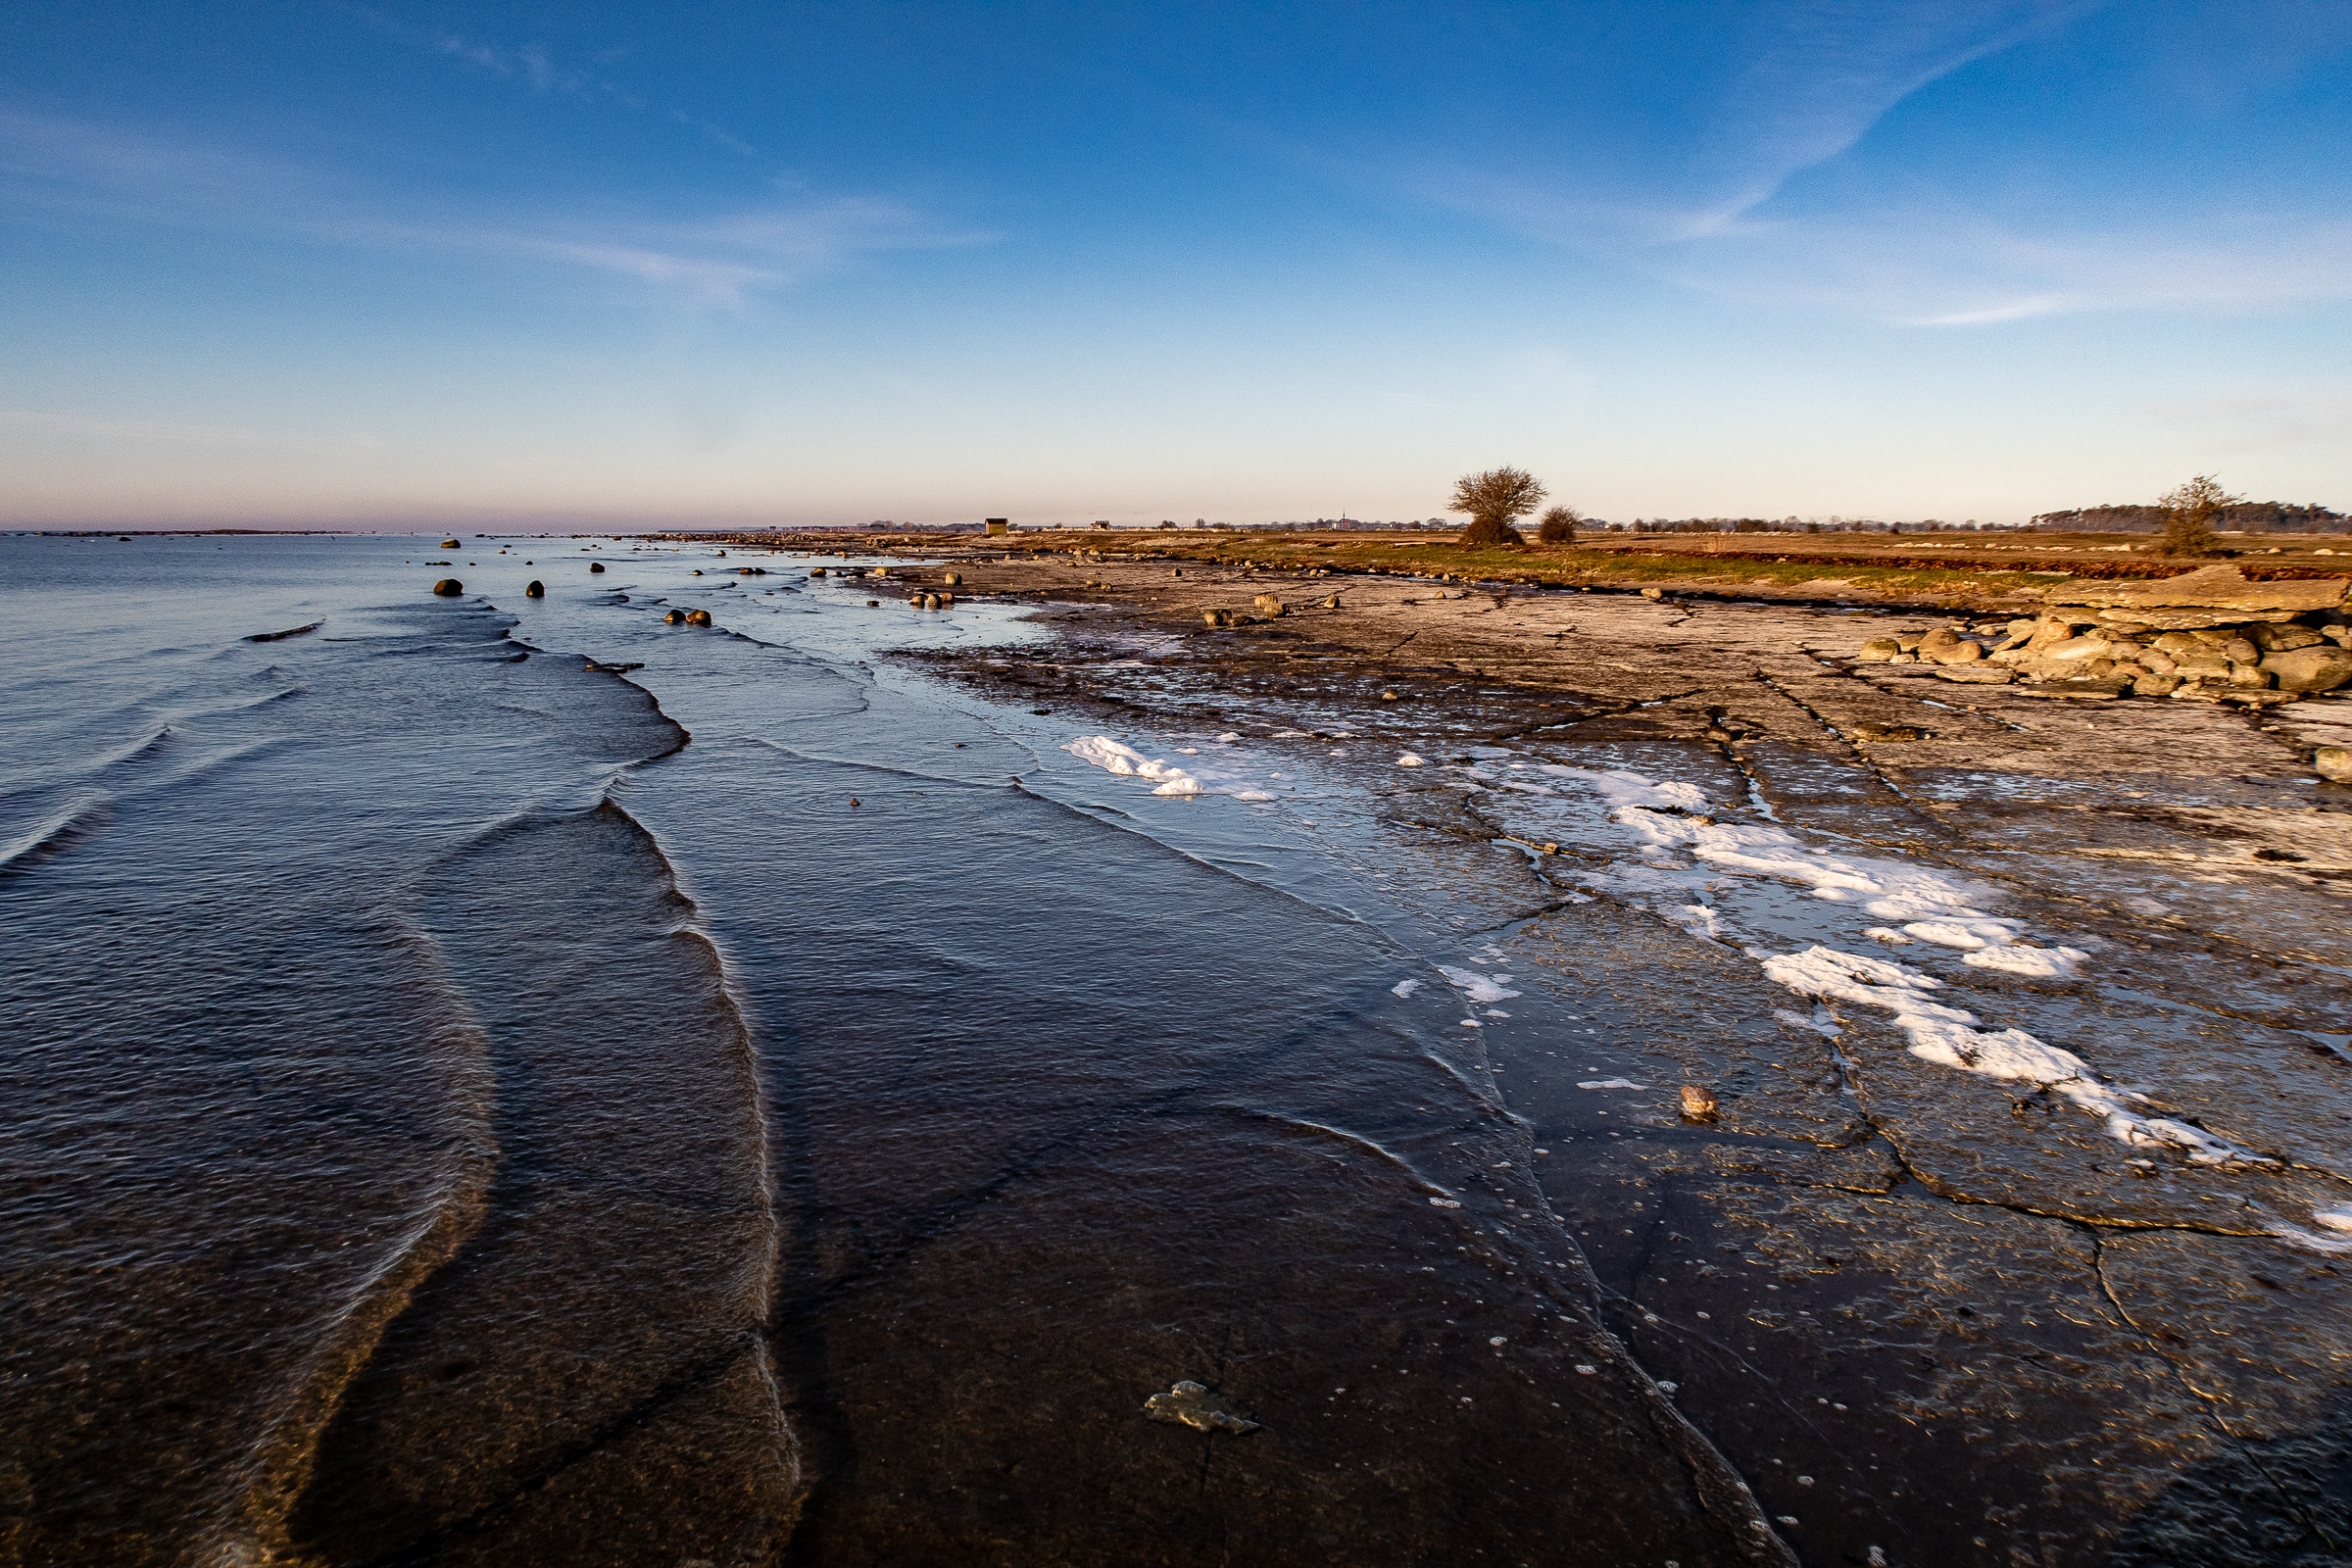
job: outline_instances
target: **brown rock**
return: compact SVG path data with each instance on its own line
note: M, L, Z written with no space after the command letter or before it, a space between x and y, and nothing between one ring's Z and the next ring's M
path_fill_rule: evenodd
M1275 594L1258 594L1253 597L1253 606L1260 613L1269 617L1277 617L1287 613L1287 605Z
M684 623L687 618L686 612L672 608L662 617L665 623L675 625Z
M434 595L442 597L458 597L463 595L464 589L461 581L454 578L437 580L431 590Z
M2327 640L2318 630L2298 623L2249 625L2242 628L2242 634L2265 654L2281 653L2318 645Z
M602 562L592 562L589 565L589 569L591 573L602 573L607 569Z
M2352 750L2339 747L2323 747L2316 752L2313 764L2316 771L2330 781L2338 783L2352 783Z
M694 626L708 627L713 624L712 618L709 611L697 610L687 613L685 617L686 624Z
M1864 642L1855 657L1859 662L1884 662L1891 660L1902 651L1896 638L1881 637Z
M1716 1096L1706 1089L1692 1085L1683 1085L1680 1092L1683 1120L1694 1122L1710 1122L1717 1118L1721 1105Z
M533 578L525 587L525 597L537 599L545 596L545 589L542 581Z
M2271 654L2261 660L2260 667L2275 679L2280 690L2300 693L2331 691L2352 678L2352 652L2331 642Z

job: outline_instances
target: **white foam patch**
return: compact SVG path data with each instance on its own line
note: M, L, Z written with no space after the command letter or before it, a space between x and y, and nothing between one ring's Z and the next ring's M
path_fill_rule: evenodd
M2342 1232L2352 1232L2352 1204L2328 1209L2315 1209L2312 1216L2314 1222L2328 1229Z
M1698 786L1680 782L1656 782L1628 770L1596 770L1561 764L1543 764L1537 770L1551 776L1576 779L1589 785L1615 806L1704 811L1708 802Z
M1093 736L1078 739L1060 748L1087 762L1119 776L1139 777L1155 783L1154 795L1172 797L1222 795L1245 801L1267 801L1275 798L1269 793L1253 788L1248 779L1206 768L1195 772L1160 760L1146 758L1143 754L1107 736Z
M1602 1080L1580 1081L1578 1087L1583 1090L1609 1090L1614 1089L1646 1090L1646 1086L1622 1078L1611 1078Z
M2010 942L2023 927L2023 922L1985 917L1954 914L1932 920L1915 921L1900 928L1905 934L1918 940L1968 951L1980 950L1992 945Z
M1406 752L1397 759L1396 765L1403 767L1416 767L1425 765L1425 760L1411 752Z
M2180 1150L2196 1164L2274 1164L2278 1161L2239 1148L2188 1124L2171 1118L2143 1115L2130 1108L2125 1095L2099 1081L2082 1059L2021 1030L1980 1031L1973 1013L1927 1000L1927 993L1942 989L1942 981L1893 962L1816 946L1804 953L1767 956L1762 966L1768 978L1801 994L1886 1010L1910 1038L1912 1055L1992 1079L2030 1083L2065 1098L2086 1112L2101 1117L2110 1136L2130 1146L2159 1146Z
M2083 951L2067 947L2046 948L2029 945L2010 945L1985 949L1966 954L1961 961L1971 966L2043 978L2067 977L2089 956Z
M1407 978L1391 988L1393 994L1400 998L1410 998L1423 983L1419 978Z
M1716 910L1708 906L1695 904L1665 907L1661 912L1665 917L1682 925L1695 935L1711 940L1723 940L1723 924Z
M1509 989L1505 983L1512 977L1506 974L1482 974L1475 971L1449 965L1440 964L1435 966L1444 977L1474 1003L1490 1004L1521 996L1521 992Z

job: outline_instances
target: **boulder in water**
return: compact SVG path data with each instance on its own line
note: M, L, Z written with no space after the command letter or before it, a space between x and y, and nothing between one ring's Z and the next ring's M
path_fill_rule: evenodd
M433 586L432 591L437 597L460 597L465 592L461 580L452 578L438 580Z
M589 565L589 569L591 573L603 573L606 569L605 564L600 562L592 562Z
M662 618L666 624L683 624L687 619L686 612L673 609L666 612Z
M462 548L461 540L453 537L441 541L439 548L446 550L454 550Z
M697 610L687 613L685 617L686 624L694 626L710 626L713 624L712 618L709 611Z
M526 585L525 592L526 597L534 599L544 597L545 593L544 583L539 580L534 579Z

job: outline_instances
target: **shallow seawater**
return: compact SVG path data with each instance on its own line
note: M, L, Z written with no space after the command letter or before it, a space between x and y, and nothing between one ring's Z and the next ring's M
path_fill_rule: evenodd
M2099 935L1959 875L1748 809L1748 783L1713 754L1639 743L1485 746L1317 684L1171 705L1153 734L1045 700L996 700L892 656L906 649L1055 657L1017 608L968 602L935 614L840 560L575 540L7 538L0 893L12 1111L0 1184L13 1427L0 1471L27 1563L1786 1562L1792 1520L1757 1508L1782 1433L1653 1380L1618 1242L1660 1213L1656 1172L1720 1164L1730 1136L1673 1115L1675 1084L1709 1051L1810 1061L1819 1085L1754 1146L1793 1163L1832 1150L1843 1191L1891 1191L1885 1140L1855 1133L1858 1074L1917 1152L1981 1137L1983 1076L1915 1059L1924 1014L1886 986L1767 960L1826 947L1893 963L1990 1034L2024 1028L2080 1052L2106 1083L2205 1094L2150 1040L2166 1006ZM2163 1224L2224 1196L2307 1219L2314 1182L2251 1164L2145 1181L2095 1118L2062 1105L2007 1179ZM1155 1422L1146 1400L1189 1380L1250 1431ZM2031 985L1969 955L2019 944L2091 978ZM1860 1553L1891 1536L1862 1501L1803 1548ZM2243 1085L2216 1080L2205 1125L2267 1151L2286 1134L2230 1120ZM1729 1056L1703 1071L1738 1111L1754 1069ZM2287 1059L2287 1029L2232 1042Z
M0 808L12 1106L0 1220L13 1319L10 1488L22 1560L160 1563L966 1561L1204 1561L1249 1539L1264 1556L1518 1561L1572 1528L1641 1560L1744 1554L1752 1520L1732 1479L1595 1323L1583 1265L1526 1179L1528 1138L1451 1036L1466 1033L1430 962L1463 963L1475 940L1366 875L1367 813L1292 761L1269 803L1152 797L1062 752L1074 733L1052 715L991 706L887 664L886 646L1035 640L1006 611L976 605L922 618L873 580L806 577L808 561L575 542L219 537L7 540L7 740ZM1151 1422L1144 1401L1190 1378L1261 1429L1239 1438ZM665 625L669 608L710 608L715 630ZM1563 1471L1562 1443L1602 1449Z

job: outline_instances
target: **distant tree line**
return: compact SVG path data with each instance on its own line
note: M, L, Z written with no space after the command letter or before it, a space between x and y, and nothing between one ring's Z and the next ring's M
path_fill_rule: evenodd
M2317 504L2237 501L2217 508L2211 519L2215 528L2258 532L2342 532L2352 528L2352 517ZM2028 526L2040 531L2125 532L2160 532L2166 528L2173 510L2159 503L2143 504L2113 504L2035 514Z

